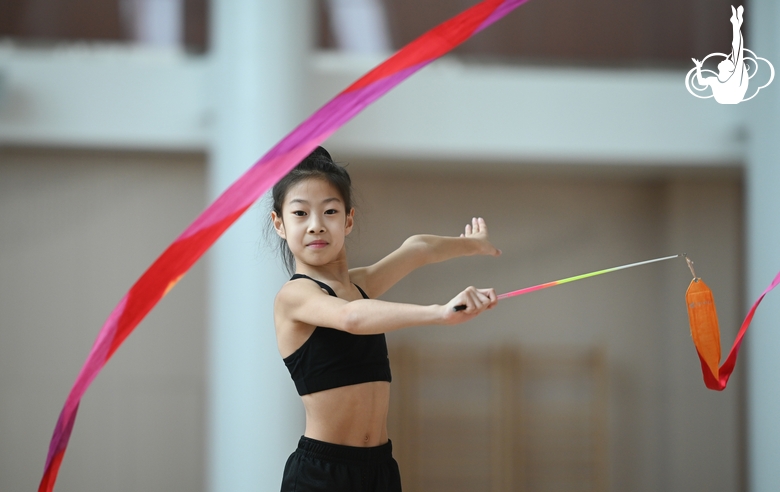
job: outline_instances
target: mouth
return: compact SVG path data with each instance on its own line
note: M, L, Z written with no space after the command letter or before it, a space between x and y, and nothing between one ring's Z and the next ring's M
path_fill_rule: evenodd
M317 240L308 244L307 246L311 248L318 249L323 248L329 244L325 241L321 240Z

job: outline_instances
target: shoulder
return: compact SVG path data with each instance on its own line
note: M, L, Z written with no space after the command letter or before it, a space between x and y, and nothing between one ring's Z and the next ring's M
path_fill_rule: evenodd
M274 303L275 309L286 308L292 306L299 306L307 300L312 298L312 296L323 295L329 295L323 291L318 284L310 279L302 278L297 279L289 280L284 284L276 295Z

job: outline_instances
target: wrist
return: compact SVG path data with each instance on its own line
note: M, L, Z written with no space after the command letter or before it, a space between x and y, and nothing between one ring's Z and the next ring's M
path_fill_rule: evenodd
M448 310L448 306L435 304L430 306L433 317L434 325L444 325L448 323L448 316L447 318Z
M473 237L465 237L461 239L469 240L466 256L470 256L483 255L491 254L490 247L491 246L482 239Z

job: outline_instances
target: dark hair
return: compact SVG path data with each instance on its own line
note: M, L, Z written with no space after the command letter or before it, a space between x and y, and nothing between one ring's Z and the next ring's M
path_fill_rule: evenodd
M352 194L351 179L345 168L333 162L329 153L322 147L318 147L272 188L272 209L280 218L282 214L282 207L289 188L306 179L315 178L326 180L330 184L340 193L347 213L352 209ZM295 259L285 239L279 238L279 252L286 268L291 275L295 270Z

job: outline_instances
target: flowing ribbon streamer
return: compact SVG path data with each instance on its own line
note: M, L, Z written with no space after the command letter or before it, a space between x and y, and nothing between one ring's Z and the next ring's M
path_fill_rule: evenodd
M721 357L720 336L715 305L711 290L700 278L696 277L692 267L692 262L688 262L694 277L686 293L686 300L692 337L701 363L703 378L706 387L713 390L722 391L726 386L735 366L739 349L745 334L752 320L758 306L766 295L780 283L780 272L754 303L743 321L734 343L723 365L718 367Z
M484 0L424 34L369 72L322 107L277 144L209 206L162 254L144 273L114 309L103 326L66 400L55 426L38 492L52 491L73 427L82 396L107 361L146 315L220 236L234 222L264 193L339 128L369 105L408 77L509 13L528 0Z

